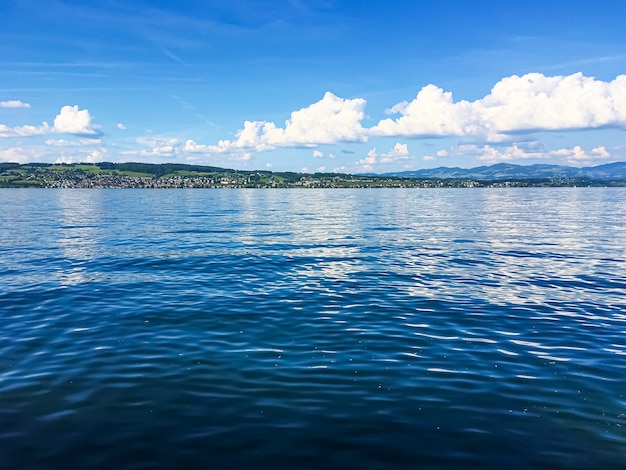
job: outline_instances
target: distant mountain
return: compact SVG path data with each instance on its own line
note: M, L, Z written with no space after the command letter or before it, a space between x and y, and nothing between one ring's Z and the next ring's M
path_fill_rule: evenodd
M440 167L432 169L386 173L381 176L392 176L408 178L464 179L485 180L525 179L546 178L589 178L599 180L626 180L626 162L617 162L597 166L580 168L567 166L546 164L518 165L503 163L466 169L455 167Z

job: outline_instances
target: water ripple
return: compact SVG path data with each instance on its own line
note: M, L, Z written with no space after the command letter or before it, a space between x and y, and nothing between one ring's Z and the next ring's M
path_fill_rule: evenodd
M4 190L0 227L0 461L11 467L59 467L71 461L80 466L137 468L205 465L266 468L320 467L399 468L429 467L618 468L626 451L625 354L626 191L616 189L496 191L153 191Z

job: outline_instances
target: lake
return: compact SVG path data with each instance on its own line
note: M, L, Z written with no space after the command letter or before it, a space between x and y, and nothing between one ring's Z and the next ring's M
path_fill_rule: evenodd
M341 468L623 468L626 448L626 188L526 188L522 189L140 190L0 189L0 466L7 468Z

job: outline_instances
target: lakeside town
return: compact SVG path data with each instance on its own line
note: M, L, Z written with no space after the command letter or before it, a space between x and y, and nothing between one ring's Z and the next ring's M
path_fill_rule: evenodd
M489 180L466 178L422 178L376 175L354 175L334 173L309 173L234 170L212 167L177 164L105 163L94 164L52 164L36 163L32 164L0 163L0 187L9 188L218 188L469 188L492 187L529 187L626 186L626 181L619 179L611 180L574 177L542 178L524 178Z

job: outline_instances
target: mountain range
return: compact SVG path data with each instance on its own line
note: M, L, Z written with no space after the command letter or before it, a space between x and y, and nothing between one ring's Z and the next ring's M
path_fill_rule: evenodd
M386 173L381 176L391 176L409 178L465 179L484 180L531 179L538 178L542 179L551 178L588 178L596 180L626 180L626 162L616 162L595 166L582 168L560 165L543 164L523 165L518 165L506 163L501 163L488 166L483 166L467 169L456 167L442 167L409 171Z

